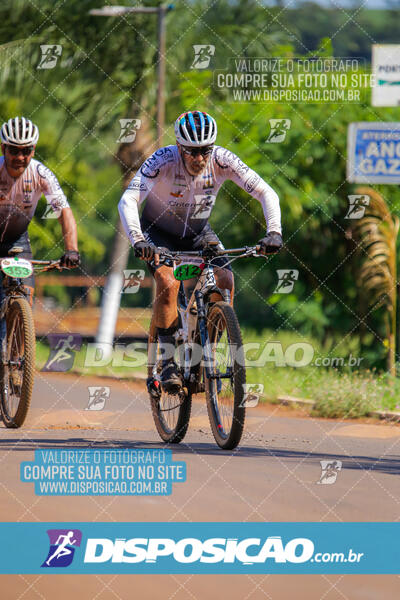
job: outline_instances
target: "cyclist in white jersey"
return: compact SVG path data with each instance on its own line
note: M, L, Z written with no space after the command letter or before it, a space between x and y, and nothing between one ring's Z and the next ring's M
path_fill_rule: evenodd
M208 222L220 185L229 178L261 203L266 223L266 235L259 241L261 254L278 252L282 245L279 198L275 191L260 177L232 152L215 144L217 133L216 121L209 115L198 110L180 115L175 124L176 144L159 149L144 162L129 184L119 203L119 211L124 228L136 252L147 261L156 281L156 297L153 309L160 345L168 348L167 344L173 344L178 326L177 301L179 282L174 279L171 266L159 265L159 247L165 247L171 250L194 250L203 248L210 241L219 241L219 247L224 248ZM225 257L219 257L212 263L219 266L214 270L219 289L228 289L233 299L233 275ZM164 390L172 393L179 388L180 380L176 365L171 357L164 361L161 378ZM139 207L144 202L144 210L139 218Z
M61 265L69 268L78 266L80 262L77 243L77 227L72 211L55 175L39 161L33 158L39 135L38 127L29 120L23 117L16 117L9 120L2 125L0 132L2 155L0 159L0 257L7 256L10 249L14 246L19 246L23 248L22 257L32 258L29 238L27 230L35 212L37 204L42 194L46 197L49 209L57 216L62 228L65 250L64 254L61 260ZM33 301L34 281L33 275L25 280L25 286L29 294L29 302ZM3 288L0 283L0 297Z

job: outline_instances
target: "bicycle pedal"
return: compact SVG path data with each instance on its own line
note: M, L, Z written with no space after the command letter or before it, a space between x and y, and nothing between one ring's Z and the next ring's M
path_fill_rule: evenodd
M165 383L167 384L162 383L162 389L166 394L171 395L178 395L182 390L182 384L180 383Z
M161 384L158 378L151 377L147 379L146 383L149 394L154 398L159 399L161 395Z

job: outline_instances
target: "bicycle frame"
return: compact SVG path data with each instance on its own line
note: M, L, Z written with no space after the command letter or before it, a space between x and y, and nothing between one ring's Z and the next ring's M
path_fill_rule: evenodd
M20 296L27 298L28 294L24 285L23 278L12 277L0 271L0 284L2 287L3 297L0 304L0 328L2 327L1 323L4 322L8 309L10 303L15 297ZM58 267L60 260L32 260L26 259L34 266L36 265L44 270ZM6 365L7 363L7 339L6 332L2 332L5 334L0 336L1 358L1 364ZM11 258L9 256L3 258ZM4 259L0 258L0 262Z
M206 308L204 300L207 296L214 292L219 293L225 300L230 301L230 295L228 290L220 290L217 286L214 273L214 266L207 264L200 276L192 292L188 302L182 284L179 291L178 302L178 309L181 320L181 335L184 345L184 362L183 371L185 380L189 382L192 360L191 353L198 324L201 343L203 347L203 357L205 364L207 375L212 376L209 365L211 364L211 349L209 345L208 334L206 324Z
M188 301L187 300L182 281L179 291L178 300L178 310L181 321L181 326L180 335L184 345L183 375L186 382L194 383L195 375L191 373L192 361L192 352L197 328L199 329L200 339L203 350L203 356L202 356L207 377L211 379L215 376L211 367L212 364L211 347L209 339L206 320L207 308L207 298L213 293L218 293L226 302L230 303L230 291L225 289L218 288L215 278L214 267L210 258L199 277ZM247 256L254 255L257 250L253 247L241 248L221 251L221 254L225 254L242 253L241 256L236 256L233 260L242 256ZM187 256L199 255L199 252L187 252L179 253L180 258Z
M7 337L5 323L6 316L10 303L15 297L20 296L26 297L27 295L22 282L22 278L13 278L2 273L2 277L0 283L3 289L3 297L0 306L0 325L1 331L0 335L1 355L1 365L7 365Z

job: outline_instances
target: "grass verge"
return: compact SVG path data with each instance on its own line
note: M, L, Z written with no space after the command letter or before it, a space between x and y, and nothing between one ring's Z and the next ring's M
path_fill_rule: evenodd
M349 367L317 366L317 358L331 358L329 353L323 351L316 340L300 338L295 334L283 331L276 334L264 329L262 333L246 330L242 332L244 343L260 344L258 348L251 349L246 353L247 365L247 383L262 383L264 391L261 401L276 403L279 397L285 395L299 397L314 400L313 415L332 418L355 418L368 416L374 410L400 410L400 381L369 370L355 370ZM94 355L88 360L86 344L76 353L72 371L86 376L91 375L106 376L118 378L130 378L140 375L146 375L146 354L145 343L140 346L135 344L135 351L132 347L125 354L122 348L114 352L112 359L106 360ZM312 347L313 354L311 362L307 365L296 367L287 365L287 347L300 342L307 343ZM42 342L37 342L37 368L42 369L49 355L49 347ZM342 349L342 356L345 366L347 356L351 349ZM252 362L262 361L263 366L250 366ZM271 352L264 350L269 342ZM259 360L262 355L268 360Z

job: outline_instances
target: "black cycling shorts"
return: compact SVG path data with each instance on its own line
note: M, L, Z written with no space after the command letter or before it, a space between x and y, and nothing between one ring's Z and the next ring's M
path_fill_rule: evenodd
M208 223L199 234L190 238L189 237L181 238L175 235L171 235L167 232L157 227L144 219L141 219L141 229L146 240L158 247L164 247L172 251L190 251L203 249L210 240L218 241L222 248L224 247L216 234ZM227 256L219 256L214 258L212 264L219 267L231 270ZM162 265L157 266L147 263L150 271L153 275L157 268Z
M18 257L25 258L32 261L32 252L29 238L27 230L19 238L12 242L0 243L0 258L6 258L10 249L15 246L23 247L23 252L17 255ZM34 276L33 274L23 280L24 285L28 287L34 288L35 284Z

